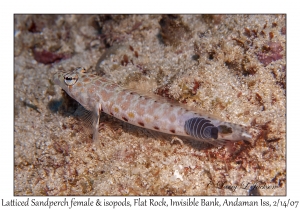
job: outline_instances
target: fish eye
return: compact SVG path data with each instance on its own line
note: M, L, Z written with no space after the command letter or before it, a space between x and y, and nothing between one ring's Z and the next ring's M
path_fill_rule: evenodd
M69 86L73 85L77 82L78 78L78 76L76 75L66 75L65 77L64 75L64 80L65 84Z

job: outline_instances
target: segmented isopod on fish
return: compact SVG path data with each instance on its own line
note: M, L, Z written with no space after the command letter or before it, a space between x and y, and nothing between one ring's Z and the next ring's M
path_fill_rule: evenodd
M150 96L141 94L136 91L122 87L92 72L87 72L85 68L80 67L72 71L68 72L59 71L54 76L54 82L67 92L67 94L80 103L84 108L92 113L91 122L93 129L93 139L97 141L98 135L98 129L101 110L102 111L117 118L131 124L148 129L178 136L186 137L201 141L207 142L214 145L224 145L226 141L236 141L243 140L250 141L252 137L245 126L223 121L210 116L185 107L181 104L168 101L158 96Z

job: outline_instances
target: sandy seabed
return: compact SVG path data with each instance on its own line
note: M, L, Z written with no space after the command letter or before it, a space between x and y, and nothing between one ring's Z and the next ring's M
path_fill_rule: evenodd
M15 15L14 66L14 195L250 195L286 195L286 15L280 15L27 15ZM200 142L186 141L182 144L133 126L105 114L101 114L99 134L99 144L95 144L90 137L83 132L83 125L73 116L77 103L63 93L60 87L53 84L52 76L56 71L67 70L80 66L90 69L96 69L97 60L106 52L108 52L102 63L98 65L104 75L116 83L131 88L154 93L205 111L227 121L252 127L253 143L238 142L229 147L216 147L204 145Z

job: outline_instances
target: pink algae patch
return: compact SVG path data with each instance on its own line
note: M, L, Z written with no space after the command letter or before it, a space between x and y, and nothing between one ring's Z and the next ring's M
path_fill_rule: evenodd
M257 53L258 60L265 66L266 66L272 62L278 60L282 59L283 57L283 55L279 53L283 50L283 47L279 44L281 43L273 42L269 42L266 46L265 44L262 48L262 51Z
M55 53L48 51L44 50L42 51L38 51L34 49L33 51L33 55L35 60L40 63L46 64L50 64L56 62L57 62L63 59L67 59L71 57L69 54L65 53Z

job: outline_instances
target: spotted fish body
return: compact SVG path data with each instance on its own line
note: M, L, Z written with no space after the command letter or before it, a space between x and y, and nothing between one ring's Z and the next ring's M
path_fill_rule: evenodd
M84 68L80 67L75 70L70 72L57 72L54 77L54 82L67 92L71 97L77 101L87 110L92 111L94 118L93 123L94 135L93 139L97 139L99 119L101 111L133 125L165 133L187 137L217 145L222 145L226 140L233 141L245 140L249 141L252 137L244 126L222 121L199 113L189 109L185 108L179 104L173 103L158 97L152 97L140 94L132 90L124 88L108 80L93 73L88 73Z

